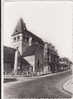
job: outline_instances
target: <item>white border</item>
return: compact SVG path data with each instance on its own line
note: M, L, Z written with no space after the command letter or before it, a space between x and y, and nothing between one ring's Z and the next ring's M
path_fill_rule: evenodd
M73 4L72 0L64 0L66 1L62 0L63 1L59 0L51 0L53 1L49 0L1 0L1 86L2 84L1 91L1 99L3 99L3 77L4 79L3 74L3 40L4 28L3 30L4 24L4 3L13 2L32 2L30 3L37 2L35 3L40 2L46 3L44 2L51 3L59 3L57 2L62 3L72 3ZM73 8L72 10L72 28L73 26ZM73 27L72 29L72 39L73 37ZM73 46L73 41L72 44ZM71 98L72 99L73 99L73 97ZM73 50L73 47L72 48ZM72 72L73 74L73 71Z

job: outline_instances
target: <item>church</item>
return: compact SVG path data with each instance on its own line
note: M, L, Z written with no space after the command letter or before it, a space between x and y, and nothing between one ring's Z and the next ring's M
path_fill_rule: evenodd
M14 60L14 64L12 72L13 70L14 74L25 74L23 73L28 72L29 74L33 73L31 74L37 74L37 73L41 74L44 73L48 73L56 70L57 69L57 65L54 65L58 63L58 61L59 57L57 52L55 50L53 46L50 45L52 44L47 44L49 43L43 41L42 39L35 35L27 29L26 25L23 20L22 17L18 22L14 31L12 35L11 34L12 41L12 45L15 50ZM25 63L26 60L26 65Z

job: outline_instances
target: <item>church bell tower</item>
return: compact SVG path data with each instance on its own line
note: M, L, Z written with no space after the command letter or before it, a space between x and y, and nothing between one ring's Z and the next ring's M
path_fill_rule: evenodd
M22 17L18 22L14 32L12 35L12 41L13 39L12 44L15 49L18 48L19 51L21 56L22 56L22 50L23 44L22 46L23 42L23 36L24 32L26 29L25 22L24 24Z
M14 62L15 60L14 65L14 72L16 73L17 72L18 64L18 56L22 56L23 52L23 36L24 32L26 29L25 22L24 24L23 19L20 19L18 22L14 32L11 36L12 36L12 44L15 49L16 49L15 54L15 58Z

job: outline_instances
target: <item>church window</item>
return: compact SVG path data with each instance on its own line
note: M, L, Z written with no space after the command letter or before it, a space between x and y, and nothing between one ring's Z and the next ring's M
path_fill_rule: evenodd
M32 44L32 37L30 37L29 40L29 46L33 45Z
M20 36L18 36L17 38L19 41L20 37Z
M14 41L16 41L16 37L14 37Z

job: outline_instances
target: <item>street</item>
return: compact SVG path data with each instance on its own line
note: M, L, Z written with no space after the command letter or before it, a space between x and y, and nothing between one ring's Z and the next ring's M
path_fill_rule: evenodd
M71 94L65 91L63 88L64 83L68 80L71 75L71 72L69 71L58 75L53 76L49 76L42 78L30 81L23 81L20 83L14 83L10 85L12 86L6 86L9 84L7 83L6 83L7 85L5 86L4 87L4 92L3 90L4 94L3 96L5 97L3 99L18 98L70 98L71 96Z

